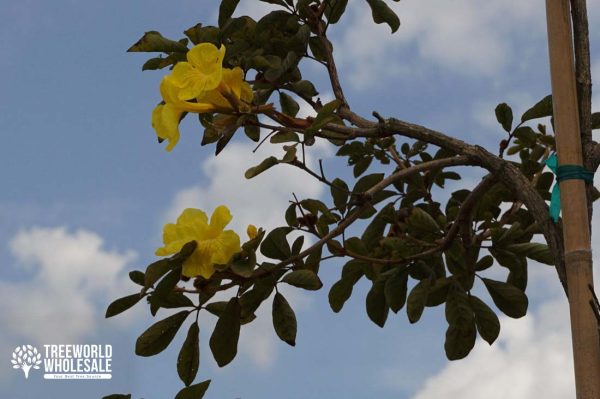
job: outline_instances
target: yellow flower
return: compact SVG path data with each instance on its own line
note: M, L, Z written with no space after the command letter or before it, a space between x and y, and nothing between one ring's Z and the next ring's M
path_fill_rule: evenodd
M175 65L171 74L172 82L180 89L178 93L179 99L184 100L190 100L200 95L202 93L214 89L219 86L222 78L222 64L226 48L222 45L220 49L210 43L201 43L192 48L186 55L188 62L180 62Z
M250 239L254 239L257 235L257 227L251 224L247 226L247 234Z
M225 114L236 112L250 112L250 107L253 97L252 87L244 79L244 74L242 69L238 67L231 69L221 67L226 47L222 45L220 49L209 43L201 43L190 50L187 54L188 62L178 62L170 75L164 77L160 84L160 91L164 104L157 105L152 114L152 124L158 137L168 140L167 151L171 151L179 140L179 123L185 112L197 113L201 114L217 112Z
M170 76L165 76L162 80L160 86L160 93L165 103L170 104L183 111L199 113L206 113L215 111L215 105L209 103L197 102L189 102L180 99L179 93L182 88L177 87L173 80Z
M222 80L219 86L213 90L204 92L196 98L198 103L204 103L213 105L224 110L233 110L234 106L228 98L232 98L239 102L240 100L248 104L252 103L253 95L251 86L243 80L244 76L242 68L236 67L232 69L226 68L223 69Z
M179 140L179 123L184 111L168 103L166 104L160 104L155 107L152 114L152 125L156 132L158 137L168 141L168 144L166 148L167 151L171 151L174 146L176 145Z
M164 246L156 250L155 254L160 257L178 253L187 242L196 241L197 245L196 249L183 264L182 275L189 277L201 276L207 279L211 277L215 270L214 264L226 264L234 253L241 251L240 240L239 236L232 230L224 230L225 226L231 221L232 217L228 208L222 205L215 209L209 222L206 214L201 210L190 208L184 210L175 223L166 224L163 229L163 238Z

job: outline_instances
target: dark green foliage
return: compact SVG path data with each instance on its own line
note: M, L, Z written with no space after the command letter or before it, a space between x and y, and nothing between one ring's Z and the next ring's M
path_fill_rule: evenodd
M108 318L119 314L132 307L140 301L143 297L143 295L139 293L134 293L136 294L129 295L118 299L112 302L108 307L106 311L105 317Z
M180 350L177 361L177 371L180 378L185 385L188 386L192 383L196 376L199 366L199 327L196 321L195 323L191 324L186 338Z
M215 360L221 368L231 362L235 357L237 353L237 347L239 338L241 321L241 308L239 299L235 297L229 301L218 320L209 342L212 353Z
M209 380L184 388L175 396L175 399L203 399L204 395L209 387L211 381Z
M295 346L296 335L297 331L297 323L294 311L293 310L286 299L280 293L276 293L272 305L272 314L274 329L280 339L292 346Z
M190 313L189 311L181 311L154 324L146 330L143 334L139 336L136 342L135 353L140 356L153 356L163 351L172 341L182 324Z

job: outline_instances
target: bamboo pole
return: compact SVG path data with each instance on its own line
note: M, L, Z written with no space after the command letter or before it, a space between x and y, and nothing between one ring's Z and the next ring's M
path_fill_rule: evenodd
M569 301L577 399L600 399L600 338L598 334L598 324L589 302L592 298L589 286L593 284L593 275L585 182L581 180L567 180L560 183L566 270ZM556 143L559 165L565 164L578 165L583 164L575 79L574 62L569 0L546 0L547 23Z

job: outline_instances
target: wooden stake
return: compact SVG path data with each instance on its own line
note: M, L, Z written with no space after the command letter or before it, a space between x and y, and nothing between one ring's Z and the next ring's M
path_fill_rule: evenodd
M577 399L600 399L600 338L598 332L598 324L589 302L593 298L589 286L593 286L593 275L585 184L583 180L567 180L560 183L566 270L568 289ZM569 0L546 0L548 37L557 153L559 164L583 165L575 79L574 62Z

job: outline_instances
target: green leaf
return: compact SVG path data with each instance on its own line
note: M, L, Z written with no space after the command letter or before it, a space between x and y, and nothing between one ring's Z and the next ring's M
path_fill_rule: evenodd
M377 325L382 328L384 327L389 311L384 292L385 281L375 281L372 286L366 297L366 311L369 318L372 321Z
M256 124L258 124L258 119L256 115L248 115L245 120L244 127L244 132L247 137L251 140L255 142L259 142L260 138L260 127Z
M476 339L476 329L474 321L472 321L468 324L464 325L450 324L446 332L446 337L444 346L447 358L450 360L457 360L466 357L470 352L474 346Z
M295 346L295 342L297 330L297 323L295 313L287 301L282 294L276 293L273 300L272 309L272 316L274 329L280 339L292 346Z
M109 318L119 314L132 307L140 301L143 297L145 296L139 293L136 293L131 295L120 298L112 302L108 307L106 311L105 317Z
M474 312L477 329L481 337L491 345L498 337L500 330L500 323L498 318L494 311L486 304L482 300L475 296L470 296L469 299L471 306Z
M306 131L310 133L314 133L332 120L331 118L336 110L341 105L341 101L336 99L324 105L319 111L312 124Z
M131 399L131 394L110 394L112 395L105 396L101 399Z
M155 289L152 293L150 299L151 308L151 312L154 316L157 310L161 307L163 301L171 292L172 294L174 288L180 280L181 276L181 268L177 268L170 271L157 285Z
M508 316L514 318L518 318L522 317L526 314L528 306L528 300L523 291L512 285L503 282L491 280L486 278L481 278L494 302L499 309Z
M220 28L223 28L226 23L231 17L235 11L236 8L240 0L221 0L221 3L219 9L218 24Z
M396 313L404 306L407 298L407 291L408 273L403 270L399 270L386 280L384 290L386 301L391 310Z
M425 307L429 290L431 286L431 283L429 279L424 279L414 286L407 299L407 313L410 323L416 323L420 318L422 314Z
M174 399L203 399L204 395L209 387L211 380L209 380L184 388L178 392Z
M286 283L296 287L301 288L308 290L319 290L323 285L317 274L310 270L303 269L293 271L285 275L282 281Z
M302 236L297 237L292 246L292 253L294 256L299 254L301 251L304 244L305 236L302 235Z
M155 355L166 349L189 314L189 311L181 311L162 320L154 324L138 337L135 348L135 352L138 356L142 356L146 357Z
M552 96L548 95L541 100L528 110L522 115L521 122L523 122L534 119L552 116L553 112Z
M495 109L495 113L497 120L502 126L505 131L510 132L512 128L513 117L513 113L511 107L505 103L500 103Z
M279 163L278 159L274 156L270 156L264 160L258 165L250 168L245 172L246 179L250 179L256 176Z
M398 17L392 9L382 0L366 0L371 8L373 21L377 24L385 23L389 25L393 34L395 32L400 28L400 21Z
M458 283L454 283L448 292L445 309L445 315L446 319L449 324L464 325L473 322L474 318L473 311L471 308L468 296L462 287Z
M592 130L600 129L600 112L596 112L591 114L591 126Z
M427 233L431 233L440 231L440 227L432 216L424 210L418 207L414 207L407 221L410 229L411 229L417 232Z
M175 53L165 57L158 57L152 58L146 61L142 66L142 71L151 70L158 70L176 64L183 55L184 61L186 56L182 53ZM177 57L177 55L181 57Z
M300 107L298 103L294 99L294 98L283 92L279 93L280 98L280 102L283 113L292 117L295 117L299 111Z
M385 178L383 173L375 173L364 176L358 180L353 189L352 192L354 194L364 193L381 181Z
M354 165L353 172L354 177L358 177L362 175L368 168L372 162L373 158L374 157L364 157Z
M270 141L272 144L276 144L293 142L297 143L301 141L300 140L298 134L292 131L281 131L271 136Z
M131 281L138 285L143 286L145 285L145 276L143 272L138 270L134 270L129 272L129 277Z
M483 257L476 263L475 268L476 271L482 271L487 269L492 266L494 262L494 258L491 255L487 255Z
M361 239L365 246L368 248L375 246L383 236L386 227L389 223L393 222L394 214L394 206L392 202L383 207L364 231Z
M188 386L194 381L199 367L199 328L197 322L190 325L187 336L180 350L177 361L177 371L180 378L183 383Z
M292 203L293 204L289 205L285 213L285 219L288 225L291 226L297 226L298 224L298 218L296 212L296 204Z
M346 7L348 3L348 0L328 0L325 7L324 12L325 15L329 24L334 24L338 22L345 11Z
M234 123L225 126L219 130L219 139L215 147L215 156L220 154L233 137L235 133L241 125L238 118Z
M539 262L549 265L555 265L555 259L551 252L549 248L546 244L530 242L528 243L524 243L508 245L506 249L515 253L522 255Z
M201 23L199 23L194 26L184 31L184 34L193 42L191 43L197 44L206 42L214 44L215 46L219 46L221 43L220 37L221 33L219 28L213 26L209 26L203 27Z
M231 270L236 274L243 277L247 278L251 276L253 272L256 265L256 254L254 251L250 251L246 256L242 257L234 255L230 263Z
M179 52L186 53L188 50L187 46L179 42L164 38L158 31L148 31L138 41L127 50L129 52L165 52L163 53Z
M341 212L345 212L347 205L349 194L349 189L347 185L343 180L338 178L334 179L330 188L331 189L331 193L335 207Z
M174 308L187 307L195 307L194 303L192 302L190 298L183 293L179 292L171 292L161 300L160 307L170 309Z
M168 259L161 259L149 265L146 270L145 275L144 289L147 290L157 281L168 272L171 270L170 263Z
M305 80L301 80L291 84L290 87L291 90L300 95L306 97L311 98L319 94L312 83L312 82Z
M313 36L309 38L309 46L313 56L318 60L320 61L324 61L326 57L326 49L322 41L319 37L315 36ZM332 44L328 41L330 40L324 39L327 40L328 44L330 45Z
M341 311L345 303L350 297L352 293L353 289L353 282L347 279L341 279L334 284L331 288L329 292L328 297L329 303L332 310L337 313Z
M344 243L344 248L353 253L365 256L368 256L369 252L365 244L360 238L356 237L349 237Z
M316 250L312 252L311 253L306 259L305 262L305 268L314 272L314 273L318 273L322 256L323 245Z
M266 256L273 259L284 260L291 256L291 249L286 237L292 230L290 227L280 227L269 232L261 244L260 249L261 253Z
M237 297L232 297L228 303L224 311L220 316L217 322L214 330L210 338L209 345L211 349L213 356L219 367L223 367L232 361L235 357L237 353L237 348L240 331L241 308L240 303Z
M449 324L446 334L445 348L446 354L449 360L454 360L461 359L467 356L474 346L476 337L475 324L475 320L473 312L470 305L469 297L459 284L454 284L449 290L446 302L445 313L446 318Z

